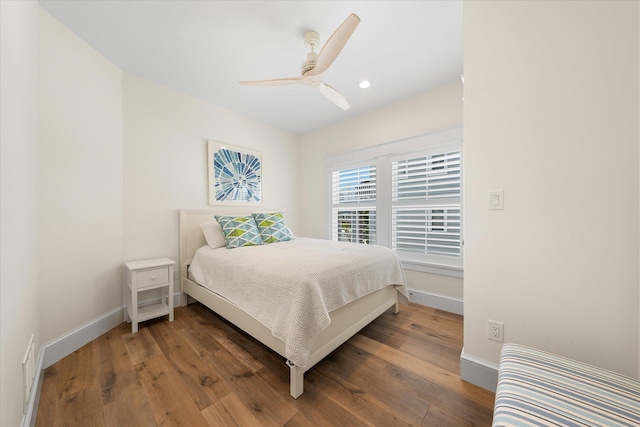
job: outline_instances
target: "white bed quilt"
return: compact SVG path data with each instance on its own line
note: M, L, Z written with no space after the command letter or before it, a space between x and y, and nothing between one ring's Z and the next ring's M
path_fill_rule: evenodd
M298 366L305 367L314 342L319 333L330 324L330 312L363 296L389 285L395 286L399 293L399 301L405 304L408 300L408 293L402 268L396 253L385 247L374 245L364 245L315 239L296 238L291 241L231 249L202 247L195 254L189 270L191 278L200 284L228 299L271 330L272 334L285 343L286 357Z

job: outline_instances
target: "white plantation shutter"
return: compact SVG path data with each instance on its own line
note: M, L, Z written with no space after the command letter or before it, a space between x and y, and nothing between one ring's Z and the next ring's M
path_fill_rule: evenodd
M391 164L391 212L392 248L402 252L451 256L459 257L461 253L461 173L460 150L405 158L392 159Z
M370 244L376 243L376 168L373 164L364 166L333 170L332 175L332 240Z
M459 198L461 186L460 151L449 152L409 158L402 160L392 160L392 198L394 202L410 200L431 200L445 198Z
M406 207L393 207L392 212L392 248L401 251L427 254L460 256L461 249L460 223L461 219L459 206L445 206L438 208Z
M338 241L382 245L396 250L405 269L462 277L463 256L462 237L462 128L458 127L332 156L327 159L327 174L330 198L331 238Z

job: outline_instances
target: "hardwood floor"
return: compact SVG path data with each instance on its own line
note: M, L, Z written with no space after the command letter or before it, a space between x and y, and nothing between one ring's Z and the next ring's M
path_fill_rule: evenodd
M462 317L415 304L401 307L400 314L394 315L389 310L305 374L305 393L296 401L289 396L289 371L282 358L199 304L175 309L175 322L169 323L166 317L141 323L139 333L132 334L130 324L122 324L48 368L45 372L35 426L260 426L491 426L494 394L459 380L459 358L462 346Z

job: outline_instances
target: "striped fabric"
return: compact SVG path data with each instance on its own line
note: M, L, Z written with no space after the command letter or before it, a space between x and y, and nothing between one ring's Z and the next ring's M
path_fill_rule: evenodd
M505 344L502 350L494 411L493 426L631 426L640 427L640 381L612 372L569 359L516 344Z

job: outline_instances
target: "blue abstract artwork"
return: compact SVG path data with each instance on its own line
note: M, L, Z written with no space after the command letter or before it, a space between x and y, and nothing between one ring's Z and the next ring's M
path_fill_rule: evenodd
M209 166L209 204L230 203L249 203L258 204L262 202L262 163L261 156L257 153L253 153L243 149L228 146L209 140L208 160Z

